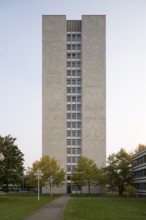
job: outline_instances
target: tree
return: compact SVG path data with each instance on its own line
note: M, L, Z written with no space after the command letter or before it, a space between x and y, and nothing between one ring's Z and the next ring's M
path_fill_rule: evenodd
M17 145L15 145L16 138L14 138L9 135L4 137L0 136L0 152L2 152L4 156L4 160L2 161L0 161L0 180L1 184L6 184L6 187L9 183L14 184L18 184L21 182L24 170L23 164L24 160L24 154L18 149Z
M108 157L106 169L105 167L105 170L108 182L112 187L114 186L118 187L119 195L122 195L124 190L124 187L128 184L130 184L132 179L131 162L132 160L131 155L129 155L123 148L116 154L112 154Z
M146 150L146 145L140 144L139 144L137 148L136 148L134 153L136 154L142 152L140 151Z
M81 157L81 159L79 161L77 166L74 170L72 176L72 180L76 185L80 185L81 187L87 185L88 187L88 191L90 196L91 191L90 189L91 185L103 184L104 181L103 174L102 170L97 168L97 167L93 160L90 159L86 157Z
M49 155L44 155L39 161L35 161L30 169L29 167L28 170L28 182L30 186L34 185L34 187L37 183L36 180L36 176L35 174L38 169L40 169L42 173L42 176L40 180L40 185L43 186L47 183L49 184L50 188L50 193L51 191L52 186L56 186L59 187L63 182L65 178L65 174L64 170L60 168L60 167L55 159L48 156Z

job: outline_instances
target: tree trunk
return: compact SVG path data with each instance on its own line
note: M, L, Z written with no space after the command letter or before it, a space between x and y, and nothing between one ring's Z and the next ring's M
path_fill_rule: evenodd
M122 185L118 187L119 195L123 195L123 185Z

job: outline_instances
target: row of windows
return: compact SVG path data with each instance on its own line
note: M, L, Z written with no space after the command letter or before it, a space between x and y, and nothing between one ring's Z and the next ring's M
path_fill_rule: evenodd
M142 165L140 164L146 163L146 155L144 156L143 156L137 159L132 162L133 167L137 166L138 165Z
M77 67L80 68L81 66L81 61L76 61L78 62L72 61L68 61L67 63L67 67L75 67L73 68Z
M67 137L81 137L81 130L67 130Z
M81 146L81 139L67 139L67 145L70 146ZM70 153L72 152L68 153L68 154L72 154ZM73 147L72 150L74 149Z
M81 70L67 70L67 76L81 76Z
M68 44L67 46L67 50L73 50L80 51L81 49L81 44Z
M67 102L81 102L81 96L67 96Z
M81 155L81 148L67 148L67 154L74 154L77 155L75 154Z
M144 170L140 170L133 173L133 177L136 178L142 177L146 177L146 169L142 169Z
M67 41L81 41L81 35L79 34L71 34L73 35L69 34L67 36Z
M67 113L67 119L81 119L81 113Z
M146 183L136 183L135 186L136 189L139 190L146 190Z
M67 89L67 93L76 93L81 94L81 87L68 87Z
M81 157L77 157L73 156L73 157L68 156L67 159L67 163L78 163Z
M69 104L67 106L67 111L81 111L81 104L71 104L73 105Z
M67 59L81 59L81 53L67 53Z
M71 165L67 165L67 172L72 172L76 167L76 165L72 165L71 167Z
M67 128L81 128L81 122L67 122Z
M67 85L81 85L81 79L76 79L72 78L74 79L67 79Z

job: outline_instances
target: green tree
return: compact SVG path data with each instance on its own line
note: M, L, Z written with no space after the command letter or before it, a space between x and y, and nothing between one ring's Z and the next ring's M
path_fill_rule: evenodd
M85 186L87 185L88 187L88 191L89 195L91 194L91 190L90 189L92 185L104 184L104 178L102 170L97 168L97 167L93 160L90 159L86 157L81 157L81 159L79 161L77 166L74 170L72 176L72 180L76 185Z
M108 157L107 161L107 165L105 169L106 174L108 183L110 184L110 186L118 187L119 195L122 195L124 190L124 187L128 184L130 184L132 179L131 162L132 160L131 155L129 155L123 148L116 154L112 154Z
M142 152L140 151L146 150L146 145L140 144L139 144L137 148L136 148L134 153L136 154Z
M40 185L43 186L47 183L49 184L50 188L50 193L51 191L52 186L54 186L58 187L62 184L65 179L65 174L64 170L60 168L60 167L55 159L48 156L48 155L44 155L39 161L35 161L30 169L29 167L27 172L28 176L28 184L31 186L36 186L37 182L36 181L36 173L38 169L40 169L42 173L42 176L40 180Z
M0 151L4 156L4 160L2 161L0 161L0 180L1 184L6 184L6 186L10 183L15 184L19 184L22 180L22 178L24 170L23 161L24 163L24 154L18 149L17 145L15 145L16 138L14 138L9 135L4 137L0 136Z

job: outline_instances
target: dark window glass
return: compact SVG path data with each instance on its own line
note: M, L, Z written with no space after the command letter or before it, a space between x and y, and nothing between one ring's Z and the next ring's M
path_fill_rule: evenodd
M76 76L76 71L74 69L72 72L72 76Z
M74 139L72 139L72 145L76 145L76 140Z
M71 148L68 148L67 150L67 154L71 154Z
M76 163L76 157L72 157L72 163Z
M81 109L81 105L79 103L77 106L77 110L80 111Z
M71 80L69 78L67 81L67 85L71 85Z
M75 111L76 109L76 105L72 105L72 110Z
M81 50L81 45L79 43L77 46L77 50Z
M76 35L74 33L72 36L72 41L76 41Z
M67 89L67 93L71 93L71 87L68 87Z
M70 163L71 163L71 157L67 157L67 162Z
M81 62L79 60L77 63L77 67L81 67Z
M77 137L81 137L81 131L79 130L77 130Z
M71 130L67 130L67 137L71 137Z
M76 148L72 148L72 154L76 154Z
M77 93L81 93L81 87L77 87Z
M79 34L77 34L77 41L81 41L81 35Z
M71 172L71 166L69 164L67 167L67 171L70 172Z
M76 128L76 122L72 122L72 128Z
M77 59L81 59L81 53L77 53Z
M67 119L71 119L71 113L68 113L67 115Z
M76 131L74 130L72 130L72 136L75 137L76 137Z
M67 102L71 102L71 96L67 96Z
M72 59L75 59L76 58L76 54L72 54Z
M76 50L76 45L73 44L72 46L72 50Z
M77 79L77 85L81 85L81 79Z
M76 114L74 112L72 115L72 119L76 119Z
M76 80L74 79L72 79L72 84L75 85L76 84Z
M77 96L77 102L81 102L81 96Z
M71 41L71 35L69 33L67 36L67 41Z
M77 76L81 76L81 71L79 70L77 70Z
M81 122L77 122L77 128L81 128Z
M67 50L71 50L71 44L68 44L67 46Z
M81 113L77 113L77 119L81 119Z
M77 145L81 145L81 139L77 139Z
M71 70L68 70L67 72L67 76L71 76Z
M71 109L71 105L67 105L67 110L70 111Z
M74 86L72 89L72 93L76 93L76 88Z
M71 54L67 54L67 59L71 59Z
M77 154L81 154L81 148L77 148Z
M71 122L67 122L67 128L71 128Z

